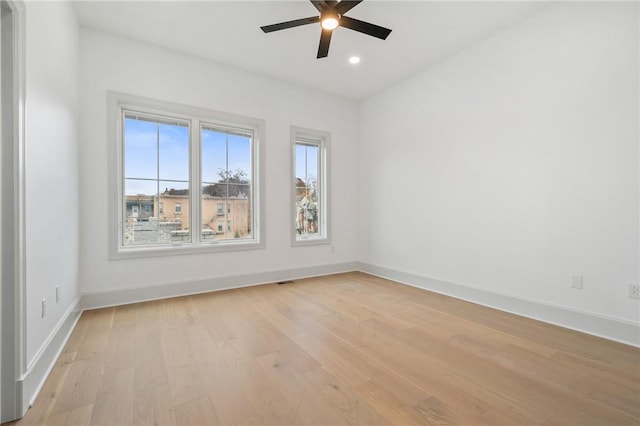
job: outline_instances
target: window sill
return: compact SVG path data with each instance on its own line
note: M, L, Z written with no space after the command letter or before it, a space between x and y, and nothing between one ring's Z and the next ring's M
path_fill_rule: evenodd
M249 250L264 249L264 244L260 242L254 241L247 242L247 241L238 242L234 241L205 241L199 244L185 243L178 242L164 246L146 247L122 247L116 251L110 252L109 260L117 260L171 256L189 255L213 253L218 253Z
M297 246L306 246L323 245L327 245L331 244L331 240L325 236L311 236L309 237L299 237L295 238L292 242L292 246L296 247Z

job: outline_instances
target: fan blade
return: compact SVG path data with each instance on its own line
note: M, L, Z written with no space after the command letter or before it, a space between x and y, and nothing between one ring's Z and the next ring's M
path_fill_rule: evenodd
M338 14L344 14L363 1L364 0L342 0L338 5L333 8Z
M310 24L316 23L320 22L320 17L316 16L305 18L274 24L260 27L266 33L295 27Z
M342 16L340 20L340 26L369 35L375 37L385 40L391 32L392 30L373 24L355 19L346 16Z
M332 30L327 30L323 29L321 35L317 56L317 58L323 58L328 56L328 53L332 34Z
M335 0L309 0L320 13L324 12L325 10L333 8L338 2Z

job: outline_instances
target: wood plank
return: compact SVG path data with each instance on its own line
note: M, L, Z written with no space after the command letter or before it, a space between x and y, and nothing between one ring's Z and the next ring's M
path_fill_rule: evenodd
M243 316L247 319L248 323L264 336L278 352L283 357L299 372L305 371L319 367L321 364L312 357L291 339L270 322L268 318L252 309L243 313Z
M86 405L65 411L52 414L47 420L46 424L53 425L76 426L84 426L89 425L89 423L94 405Z
M168 376L163 352L162 337L162 327L166 327L161 319L154 321L145 319L136 323L136 346L134 362L134 391L139 391L146 388L153 387L163 384L168 383Z
M211 401L214 407L217 417L222 424L229 424L240 423L247 417L254 415L254 410L250 401L238 382L238 378L229 367L221 352L217 354L212 353L206 364L201 364L200 369L204 386Z
M100 382L102 367L100 362L93 360L77 360L72 363L68 372L64 380L64 383L60 391L53 408L52 413L58 413L75 409L85 405L90 405L94 404L97 391Z
M133 368L114 373L103 375L97 391L90 421L90 425L123 425L132 423L133 399Z
M374 410L390 424L399 425L421 425L425 423L425 417L429 419L429 424L446 424L446 422L437 422L432 418L422 415L411 406L408 406L396 397L394 393L384 386L373 380L354 389L354 393L365 400ZM442 420L446 416L440 416Z
M348 424L379 425L390 424L381 416L364 400L358 397L347 383L339 378L333 375L323 368L317 368L303 373L303 375L308 382L314 386L315 391L319 394L335 409L346 419Z
M327 425L344 423L346 419L323 398L319 393L315 392L314 388L298 371L288 364L285 358L279 353L271 353L257 358L256 361L262 370L279 389L286 400L295 409L292 424L298 425Z
M134 393L133 400L133 413L132 424L142 426L146 425L169 426L175 426L174 407L171 397L171 392L168 384L164 384L153 387L148 387Z
M104 363L103 369L103 373L107 375L126 370L133 369L135 360L136 336L135 324L121 323L120 321L116 326L114 321L114 326L109 330L108 334L107 347L104 349L102 358Z
M175 405L179 405L199 399L207 396L206 390L202 381L202 377L199 365L187 365L173 365L168 368L169 383L171 391L172 401Z
M229 343L222 348L225 353L228 368L232 372L244 394L250 403L254 414L263 424L290 424L295 415L295 407L290 404L279 389L261 369L255 360L237 352L237 347L230 342L226 342Z
M83 335L83 339L77 349L76 359L97 359L101 357L107 349L109 341L109 335L112 325L114 308L107 308L103 309L93 310L87 312L87 318L88 326Z
M177 425L192 426L200 426L204 425L211 426L215 426L220 424L216 416L215 411L211 402L207 396L184 403L175 407L175 416Z
M352 386L356 386L368 382L371 378L358 369L347 359L339 355L328 345L323 340L331 338L331 334L320 328L311 318L306 318L301 320L302 324L293 317L288 318L279 312L273 310L266 306L262 310L266 312L271 311L267 315L278 327L286 332L289 337L294 338L297 344L307 353L316 360L324 367L345 380ZM315 337L310 334L314 327L316 331Z

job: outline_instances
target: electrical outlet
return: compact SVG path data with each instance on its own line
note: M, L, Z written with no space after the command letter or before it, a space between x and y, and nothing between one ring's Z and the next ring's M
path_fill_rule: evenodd
M571 287L577 289L582 289L583 287L583 276L572 276L572 278Z
M46 315L46 299L43 299L41 303L41 318L44 318Z
M56 285L55 292L56 298L56 302L57 304L60 300L60 286L58 285Z
M636 283L630 283L629 286L629 298L638 299L640 299L640 284Z

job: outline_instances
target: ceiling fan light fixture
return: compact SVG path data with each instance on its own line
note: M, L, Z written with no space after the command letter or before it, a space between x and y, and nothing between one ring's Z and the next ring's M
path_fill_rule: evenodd
M328 11L321 16L321 25L323 29L328 30L332 30L338 27L339 23L339 16L336 12Z
M388 37L392 30L367 22L359 20L343 15L364 0L309 0L319 13L314 16L282 22L275 24L260 27L263 32L267 33L310 24L315 24L320 23L322 29L318 49L317 58L319 59L327 57L332 36L333 30L340 26L355 31L384 40Z

